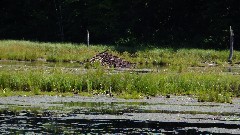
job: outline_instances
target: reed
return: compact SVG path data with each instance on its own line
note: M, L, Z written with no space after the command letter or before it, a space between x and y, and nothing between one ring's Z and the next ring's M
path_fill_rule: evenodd
M97 94L104 93L110 90L116 95L122 96L125 95L132 95L130 97L139 98L143 96L153 96L170 94L179 95L190 95L198 97L200 101L230 102L231 102L231 97L240 97L240 76L213 73L209 74L201 73L159 73L137 74L133 73L131 74L128 72L115 74L103 71L104 70L89 70L85 73L73 74L75 73L65 73L58 69L53 69L49 71L42 70L32 71L0 71L0 84L1 94L5 94L10 91L26 91L38 94L42 92L73 93L82 93ZM125 97L129 98L129 96Z

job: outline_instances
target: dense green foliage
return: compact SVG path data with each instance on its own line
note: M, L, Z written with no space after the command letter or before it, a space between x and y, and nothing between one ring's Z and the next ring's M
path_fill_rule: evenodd
M41 91L50 92L66 93L67 92L86 92L92 94L105 93L105 91L111 90L114 94L118 94L122 95L131 94L131 98L137 95L142 96L146 96L147 95L152 96L170 94L182 95L184 94L197 96L200 101L208 101L227 102L231 102L231 96L237 97L240 96L240 87L239 76L227 75L215 73L208 74L202 73L179 73L175 74L169 73L165 73L133 74L128 73L130 72L114 74L110 72L106 72L102 69L96 70L88 70L86 73L80 72L78 74L71 72L63 72L61 68L47 69L42 70L41 68L33 70L34 69L26 70L8 70L10 69L0 71L0 84L1 94L6 93L10 91L31 91L37 94Z
M158 46L170 45L176 47L220 48L228 48L229 26L231 25L235 33L235 39L237 44L239 42L240 16L240 0L177 0L90 0L6 0L0 0L0 13L1 17L0 26L0 39L22 39L42 41L57 41L82 42L86 42L86 31L90 30L90 39L91 43L115 43L119 45L137 46L142 43L147 43L154 44Z

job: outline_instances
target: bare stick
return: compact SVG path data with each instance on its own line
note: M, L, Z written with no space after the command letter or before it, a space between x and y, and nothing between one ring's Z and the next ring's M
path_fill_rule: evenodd
M234 36L234 34L232 29L230 25L230 54L228 60L230 62L232 62L233 52Z
M87 29L87 46L89 46L89 31Z

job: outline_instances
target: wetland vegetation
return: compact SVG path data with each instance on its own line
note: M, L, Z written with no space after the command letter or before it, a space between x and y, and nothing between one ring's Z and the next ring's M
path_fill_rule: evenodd
M37 1L29 0L14 1L2 0L0 4L1 21L0 26L0 134L240 134L240 51L238 47L240 34L240 13L240 0L223 1L215 0L211 1L203 0L198 1L188 0L177 1L173 0L158 1L154 0L117 1L113 0L41 0ZM229 55L229 42L231 51Z
M0 66L0 96L6 96L23 93L28 96L27 92L33 95L46 94L72 95L75 94L89 95L100 94L110 92L115 96L126 98L142 98L148 96L169 95L187 95L196 96L201 101L226 102L231 103L231 98L240 96L240 81L239 71L234 72L230 72L231 68L239 68L240 54L239 50L234 52L233 63L227 63L228 51L224 50L181 49L167 48L154 48L150 46L136 49L129 47L119 49L113 46L99 45L95 45L87 46L83 44L57 43L45 43L25 41L7 40L2 40L0 43L0 57L1 61ZM124 70L120 72L111 67L103 67L98 63L91 64L87 61L97 54L105 50L123 59L136 64L136 69L151 69L151 72L145 73L134 72L134 70Z

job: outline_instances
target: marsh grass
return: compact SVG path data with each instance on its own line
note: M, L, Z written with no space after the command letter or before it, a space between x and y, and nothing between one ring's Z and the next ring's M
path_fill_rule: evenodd
M29 96L42 95L57 96L63 97L68 96L72 96L75 94L71 92L60 93L55 91L48 92L44 91L37 91L37 93L34 91L23 91L17 90L19 91L14 91L10 89L2 89L4 90L0 90L0 97L18 96L23 96L21 97ZM87 96L92 96L91 94L85 93L81 93L78 95Z
M199 101L231 102L231 97L240 97L240 76L230 75L232 74L206 73L155 73L141 74L125 72L114 74L110 72L106 72L101 69L96 70L90 69L85 73L76 74L69 72L70 73L63 72L59 69L51 69L51 71L39 70L32 71L23 71L0 70L0 95L7 96L12 94L15 92L28 92L35 96L44 93L57 93L61 95L65 93L80 93L91 96L91 95L103 93L110 90L115 95L119 95L119 97L128 98L141 98L144 96L153 96L170 94L179 95L192 95L198 97Z
M51 62L70 62L74 61L81 62L85 62L100 52L107 50L114 55L116 55L126 60L136 64L140 67L147 67L151 68L154 66L163 66L168 67L174 70L182 71L187 67L196 67L201 66L205 63L210 63L214 62L220 66L222 65L226 65L229 52L228 50L214 50L192 49L184 49L162 48L157 48L149 47L141 48L132 52L131 49L132 48L124 47L124 51L120 52L118 49L113 46L101 45L94 45L88 46L84 44L58 43L46 43L26 41L10 40L0 40L0 59L12 60L29 61L35 61L41 59ZM234 52L233 62L240 62L240 54L239 50Z
M79 61L83 61L90 58L96 54L97 53L105 50L109 48L109 47L101 45L89 46L88 48L86 45L82 44L61 43L45 43L35 42L25 41L7 40L3 40L1 41L0 42L0 49L1 53L0 55L0 59L14 60L31 61L35 61L39 59L39 58L44 59L47 61L54 62L60 62Z
M124 92L118 95L119 98L130 99L140 99L144 98L144 95L140 93L136 92L138 91L133 91L131 92Z
M236 75L222 73L221 67L228 65L227 60L228 54L228 50L218 50L182 49L160 48L150 48L140 49L133 52L124 51L120 52L113 47L101 45L87 46L83 44L57 43L42 43L26 41L2 40L0 43L0 59L11 60L36 61L39 59L44 59L51 62L72 62L70 61L86 62L84 67L88 69L84 72L76 73L63 71L61 68L55 67L47 70L43 68L29 69L25 67L18 69L9 69L1 67L0 74L0 96L7 96L17 94L23 95L21 92L29 93L29 95L40 95L46 93L58 94L60 95L77 93L90 96L95 94L104 93L110 91L119 97L128 98L141 98L144 96L151 96L172 94L177 95L192 95L198 97L199 101L231 102L231 97L240 97L240 76ZM100 52L107 49L113 54L133 63L137 63L140 68L141 66L151 68L157 66L164 68L162 71L144 74L132 73L128 72L114 73L101 67L99 63L91 64L86 61ZM201 67L203 64L215 62L219 66L212 68L208 68L203 72L192 67ZM235 50L233 60L239 61L240 52Z

